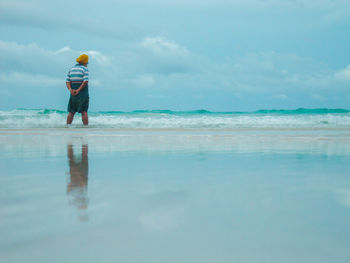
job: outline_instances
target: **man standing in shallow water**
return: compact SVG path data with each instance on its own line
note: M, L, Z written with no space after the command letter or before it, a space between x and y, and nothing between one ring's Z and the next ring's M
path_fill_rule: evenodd
M76 60L78 63L70 69L67 75L66 84L67 87L70 92L70 99L68 104L68 108L67 125L70 125L72 123L74 116L76 112L81 113L82 117L82 121L84 125L88 125L88 115L87 113L89 105L89 99L88 86L89 74L87 66L88 62L88 55L82 53Z

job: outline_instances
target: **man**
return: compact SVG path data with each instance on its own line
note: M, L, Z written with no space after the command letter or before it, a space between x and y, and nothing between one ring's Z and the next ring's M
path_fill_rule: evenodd
M70 92L70 99L68 105L68 110L67 125L70 125L72 123L75 113L77 112L81 113L82 117L82 121L84 125L88 125L88 115L87 113L89 105L89 99L88 86L89 74L87 66L88 62L88 55L82 53L76 60L78 63L70 69L67 75L66 84L67 87Z

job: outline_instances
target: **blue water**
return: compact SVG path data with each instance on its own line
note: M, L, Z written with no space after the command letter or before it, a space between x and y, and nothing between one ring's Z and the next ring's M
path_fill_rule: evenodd
M315 263L350 263L350 111L342 109L262 110L252 112L211 112L204 110L181 112L162 110L123 112L89 112L89 128L83 128L78 115L70 128L65 127L66 112L49 109L17 109L10 111L0 111L0 262L12 263L73 262L148 262L152 263L175 262L208 262L289 263L302 262Z
M89 127L97 128L138 129L239 129L243 128L247 129L303 129L318 128L345 129L350 128L350 111L343 109L304 109L300 108L295 110L261 110L253 112L211 112L206 110L188 111L152 110L140 110L129 112L114 111L102 112L90 112ZM0 111L0 128L58 128L65 127L67 113L63 111L48 109L18 109L10 111ZM80 127L82 122L78 115L73 122L73 127Z
M210 111L203 109L191 111L183 111L161 110L135 110L130 112L118 111L106 111L96 112L92 114L124 114L128 115L143 114L163 114L184 115L207 114L218 114L216 115L224 114L235 115L240 114L238 115L245 114L327 114L346 113L350 113L349 110L339 108L335 109L321 108L311 109L303 108L299 108L294 110L274 109L270 110L260 110L249 112L232 111L230 112L216 112ZM67 113L63 111L51 109L36 109L42 114L49 114L54 112L57 113ZM29 111L31 109L22 109L20 108L16 110Z
M0 131L0 262L12 263L21 262L85 262L184 262L220 262L285 263L306 262L311 263L350 262L350 137L345 131L273 131L261 133L231 132L142 131L132 132L83 129L69 129L45 130L32 129L28 131Z

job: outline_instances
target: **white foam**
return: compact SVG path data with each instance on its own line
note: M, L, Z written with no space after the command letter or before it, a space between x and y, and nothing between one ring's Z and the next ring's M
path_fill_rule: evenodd
M89 121L90 127L101 128L110 128L151 129L189 129L193 128L198 129L226 129L249 128L253 129L270 128L284 128L288 129L299 128L350 128L350 113L338 114L293 114L289 115L269 114L190 114L186 115L157 113L134 114L127 113L123 114L106 114L92 113L89 117ZM0 111L0 128L46 128L65 127L67 114L53 111L49 112L42 110L14 110L12 111ZM72 127L81 126L81 118L78 113L74 121Z

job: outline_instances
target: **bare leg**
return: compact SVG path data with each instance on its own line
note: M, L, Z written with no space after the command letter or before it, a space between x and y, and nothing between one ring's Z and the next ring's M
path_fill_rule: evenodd
M83 112L81 113L82 117L82 120L84 125L88 125L88 116L87 112Z
M73 120L74 116L75 113L69 112L68 116L67 117L67 124L71 124Z

